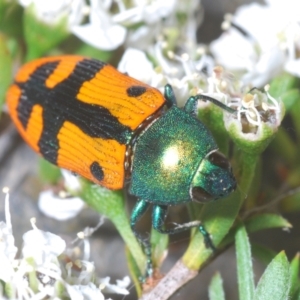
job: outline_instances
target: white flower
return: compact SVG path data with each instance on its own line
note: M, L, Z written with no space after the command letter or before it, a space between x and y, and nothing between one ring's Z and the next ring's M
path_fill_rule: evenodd
M92 300L96 299L99 300L103 300L105 299L99 288L95 286L96 285L91 282L86 285L66 285L67 290L71 299L74 300Z
M19 2L22 6L27 7L32 5L36 15L38 19L50 25L59 23L63 18L67 18L69 28L70 27L80 23L83 19L84 15L85 0L53 0L49 1L41 0L19 0Z
M81 198L77 197L67 197L67 192L62 192L57 195L51 190L42 191L39 195L38 204L39 209L47 216L61 221L67 220L76 216L77 216L80 211L84 208L85 204Z
M11 219L9 208L9 199L8 188L3 191L6 193L5 202L5 210L6 222L0 222L0 275L0 279L7 283L12 277L14 272L13 265L15 257L17 252L17 248L14 243L14 237L12 232L12 228Z
M119 4L119 13L113 16L113 21L117 23L123 24L126 26L128 26L142 22L149 24L153 24L158 22L162 19L167 17L175 10L176 0L167 0L163 1L159 0L139 0L134 3L133 7L126 9L120 2L122 1L117 1Z
M152 86L159 87L159 81L163 78L155 70L152 62L150 62L146 55L143 51L136 49L128 48L123 55L121 60L118 66L118 70L123 73L127 73L130 76L139 80Z
M242 136L246 140L256 140L261 139L263 134L267 132L270 134L275 132L280 124L285 112L282 102L273 98L268 92L269 86L265 86L264 92L262 92L256 88L242 87L242 82L236 79L221 67L215 67L212 75L207 80L208 84L207 88L202 94L215 99L226 105L229 109L233 109L233 111L224 113L223 115L225 126L228 129L233 123L238 132L233 133ZM199 102L199 106L204 107L212 104L208 102Z
M271 79L284 69L297 73L296 68L292 68L292 61L295 61L295 48L299 49L300 31L299 23L300 21L300 2L293 0L283 1L269 0L266 5L262 5L254 3L240 7L232 18L228 16L225 25L227 30L222 35L219 39L211 43L211 50L219 64L230 70L244 73L242 79L245 85L250 84L253 86L262 87Z
M85 207L85 203L80 197L76 197L72 196L66 191L62 189L59 193L55 193L53 189L47 189L49 190L42 191L39 195L38 204L40 211L44 213L47 216L61 221L70 219L78 215L79 212ZM80 190L80 183L78 177L73 175L70 171L62 170L62 174L64 178L64 185L66 189L75 192Z
M5 206L6 223L0 222L0 295L1 299L32 299L41 300L46 298L53 299L59 299L67 297L63 292L66 290L71 300L82 300L105 299L101 291L104 289L110 292L119 293L125 295L130 294L126 288L130 282L129 276L122 280L118 280L116 285L110 283L107 277L103 279L97 278L94 263L89 261L82 260L77 257L73 264L71 256L70 258L66 252L66 243L58 236L54 234L40 230L35 225L35 220L32 220L33 230L26 232L23 236L24 244L22 250L23 257L17 259L15 257L17 249L14 245L14 239L12 232L8 201L9 201L7 188L3 191L6 193ZM87 228L82 232L78 234L79 240L86 240L103 222L102 218L96 228ZM64 260L59 261L59 257L62 253L70 259L68 263ZM77 245L72 252L76 252ZM76 265L76 271L72 268ZM5 289L3 283L3 282L5 282Z
M125 289L129 286L130 282L131 282L129 277L127 276L122 279L124 280L116 280L117 284L111 284L110 281L110 277L106 277L100 280L100 287L107 292L115 293L119 294L128 295L129 293L127 289Z
M97 48L105 50L112 50L116 48L121 45L124 41L126 36L126 29L122 26L114 23L110 15L107 10L108 10L107 3L110 1L105 1L91 0L91 3L89 19L90 23L71 27L72 31L77 37L81 39L85 42Z
M272 97L267 90L263 93L254 90L246 94L241 97L235 97L229 101L228 106L236 109L237 113L237 119L240 124L242 124L242 118L245 117L247 121L248 125L247 133L251 133L251 132L255 133L260 130L263 123L267 123L275 128L279 127L283 114L283 107L281 107L280 102Z
M66 244L64 240L58 236L49 232L45 232L39 229L34 226L34 229L27 232L23 235L23 240L24 244L23 246L22 253L25 258L33 258L37 266L49 265L53 263L57 263L57 256L61 255L66 248Z
M159 34L164 18L168 18L174 11L176 6L176 0L169 0L165 1L155 0L148 1L142 0L131 2L129 7L125 1L119 0L114 2L110 0L103 1L95 0L91 0L90 4L89 23L75 26L72 27L72 32L78 37L87 43L97 48L105 50L111 50L115 49L124 43L126 38L129 45L145 49L154 38Z

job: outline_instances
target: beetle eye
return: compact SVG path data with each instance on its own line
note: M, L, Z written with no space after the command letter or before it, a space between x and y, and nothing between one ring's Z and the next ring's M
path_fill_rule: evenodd
M198 187L193 187L191 191L192 195L192 199L197 202L204 203L210 202L216 198L210 194L202 188L197 186Z
M206 158L212 163L212 164L221 168L225 170L227 170L231 169L230 163L229 162L227 158L221 153L217 151L212 153Z

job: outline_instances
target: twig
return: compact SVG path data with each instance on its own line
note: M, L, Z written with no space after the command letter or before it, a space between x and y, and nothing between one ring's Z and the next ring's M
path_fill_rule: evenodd
M139 300L166 300L176 292L180 288L189 281L196 277L199 271L191 270L186 267L180 259L174 266L158 284L148 293L143 295Z

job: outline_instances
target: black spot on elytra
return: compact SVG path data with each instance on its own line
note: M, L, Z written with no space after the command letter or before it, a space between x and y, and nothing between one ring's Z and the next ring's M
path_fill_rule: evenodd
M92 172L93 178L94 176L97 180L102 181L104 177L104 173L102 168L99 164L99 163L95 161L91 164L90 168L91 174Z
M145 93L146 92L146 88L143 86L132 86L128 88L126 92L129 97L137 97Z

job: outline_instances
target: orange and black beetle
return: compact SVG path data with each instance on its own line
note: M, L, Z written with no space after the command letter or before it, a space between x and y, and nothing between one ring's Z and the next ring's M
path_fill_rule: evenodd
M141 238L135 229L136 224L149 206L153 204L152 224L155 229L163 233L175 233L195 226L199 226L207 242L211 244L209 235L201 225L184 224L171 229L164 229L164 223L168 206L194 201L207 202L228 195L237 185L227 159L218 152L216 143L208 130L196 117L197 100L209 100L232 113L232 109L213 99L202 95L190 96L183 109L177 108L174 94L170 85L166 85L164 96L158 90L119 72L111 66L103 62L78 56L59 56L42 58L26 64L20 69L7 93L7 103L10 114L20 133L28 144L37 152L52 163L81 175L94 182L110 189L123 189L126 177L131 180L129 192L139 198L131 216L131 225L135 234L147 249L146 253L148 257L147 275L151 276L152 272L151 253L148 242Z

